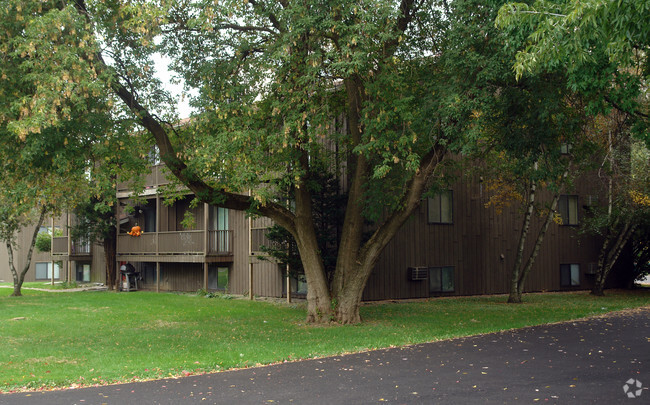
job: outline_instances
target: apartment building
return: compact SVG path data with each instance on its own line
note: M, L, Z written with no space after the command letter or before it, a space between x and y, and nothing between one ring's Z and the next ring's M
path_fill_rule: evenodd
M128 183L119 183L117 193L120 204L117 256L118 265L130 263L138 274L138 288L157 291L196 291L200 289L242 294L252 293L257 296L280 297L287 293L286 270L272 261L263 259L259 246L267 243L264 230L273 223L267 218L249 219L245 213L205 204L193 205L191 193L168 206L158 191L169 182L163 165L154 165L145 180L145 192L136 200ZM488 196L481 182L460 177L449 189L423 201L383 252L364 292L363 300L423 298L433 296L507 293L523 219L521 209L512 205L499 213L492 207L486 207ZM596 177L585 175L574 191L561 196L559 210L562 221L551 225L526 284L526 291L553 291L591 289L601 242L598 237L581 233L579 225L591 211L590 207L604 200ZM105 266L102 246L90 242L72 240L67 229L74 219L67 215L45 226L58 229L53 240L52 254L36 253L25 281L58 279L82 282L105 282ZM621 257L609 286L619 286L625 277L624 269L631 267L629 257ZM525 252L532 250L535 232L541 225L541 218L534 218ZM289 279L292 294L306 292L305 283ZM0 278L10 282L11 278L4 264L0 264ZM6 249L0 247L0 263L6 262ZM142 232L136 236L130 232L136 225ZM24 234L18 244L27 243ZM188 215L194 220L183 221Z

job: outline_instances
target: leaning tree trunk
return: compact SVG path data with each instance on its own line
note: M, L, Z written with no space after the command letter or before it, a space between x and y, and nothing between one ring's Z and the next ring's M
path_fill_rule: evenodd
M20 273L16 269L12 244L8 240L6 243L8 254L8 260L10 269L13 277L14 285L12 296L23 296L21 291L25 276L30 267L32 256L38 233L47 213L47 208L42 206L38 222L35 227L27 254L25 265Z
M8 255L8 262L13 278L13 291L11 296L22 296L21 290L24 280L24 276L27 271L23 271L19 273L16 271L13 250L12 244L8 241L6 244Z
M343 324L353 324L361 321L359 310L364 289L381 253L403 224L420 204L423 191L439 165L446 155L446 149L442 146L436 145L421 160L420 168L407 184L399 205L401 208L396 210L382 222L367 241L362 246L363 217L361 204L363 193L360 180L364 175L364 168L365 162L361 156L356 162L355 175L351 181L348 200L336 268L332 285L332 302L336 309L335 314L337 322Z
M603 296L604 294L605 283L608 276L621 253L634 231L635 226L628 221L627 220L619 231L619 232L607 238L603 243L599 257L597 274L595 284L590 294L597 296ZM610 249L610 245L613 240L614 242Z
M529 232L532 215L534 211L534 206L536 194L536 182L531 180L527 208L524 219L518 245L516 258L511 275L511 281L510 292L507 303L522 303L522 296L523 282L520 282L523 271L521 267L522 266L526 240Z
M507 303L521 303L522 299L524 284L527 277L530 272L538 254L548 229L548 228L554 217L559 199L559 194L556 194L553 198L549 211L542 226L537 235L533 249L528 258L524 267L518 271L518 277L516 281L514 295L512 289ZM523 253L523 244L520 240L520 248Z

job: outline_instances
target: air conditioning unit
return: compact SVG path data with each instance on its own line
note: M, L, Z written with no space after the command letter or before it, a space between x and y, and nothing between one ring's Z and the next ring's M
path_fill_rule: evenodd
M424 281L428 279L428 268L426 267L409 267L408 270L409 280L414 281Z
M588 263L587 268L584 274L593 275L597 274L598 266L598 264L596 263Z

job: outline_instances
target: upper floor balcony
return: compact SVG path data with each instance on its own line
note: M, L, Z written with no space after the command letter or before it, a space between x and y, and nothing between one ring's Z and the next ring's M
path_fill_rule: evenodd
M51 254L55 256L90 256L92 253L92 244L86 240L74 240L67 236L57 236L52 238L52 250Z
M178 259L182 256L220 256L223 262L233 255L233 232L229 230L187 230L187 231L153 232L143 233L138 236L133 236L126 234L118 234L117 247L118 256L125 258L125 256L174 256Z
M158 164L150 167L149 173L145 175L144 179L140 180L138 181L138 185L142 185L145 190L154 189L160 186L171 183L166 176L171 176L164 164ZM131 193L134 189L134 182L130 181L120 182L117 185L117 194ZM141 181L144 183L139 183Z

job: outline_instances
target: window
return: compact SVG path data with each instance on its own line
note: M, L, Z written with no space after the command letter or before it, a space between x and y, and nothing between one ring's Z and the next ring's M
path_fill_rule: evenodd
M563 155L567 155L571 152L572 148L572 145L569 143L562 143L560 146L560 153Z
M209 223L208 225L211 236L210 241L210 250L217 252L231 252L229 225L229 213L228 209L222 207L218 207L210 205L209 208Z
M580 286L580 264L560 264L560 270L561 286L563 287Z
M161 161L159 149L157 145L154 145L150 150L148 154L148 160L150 165L157 165L161 164Z
M453 210L452 206L453 200L453 191L447 190L436 194L432 197L428 198L427 205L428 203L428 223L436 223L451 224L453 221Z
M87 263L77 263L76 270L76 281L81 282L90 282L90 279L91 265Z
M37 262L35 265L35 270L36 272L35 279L40 280L48 280L52 278L52 262ZM59 263L54 262L54 279L60 279L60 270Z
M208 269L208 288L212 290L228 290L229 274L229 267L218 267L214 265L210 265Z
M578 225L578 195L561 195L558 204L558 208L562 221L562 225Z
M429 267L429 289L430 293L449 292L454 292L454 267L450 266L444 267Z

